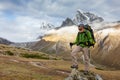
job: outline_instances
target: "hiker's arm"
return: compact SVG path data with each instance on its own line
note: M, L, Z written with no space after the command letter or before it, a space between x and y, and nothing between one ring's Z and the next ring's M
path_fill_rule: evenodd
M88 30L87 33L88 39L90 43L94 43L94 41L92 37L90 32Z

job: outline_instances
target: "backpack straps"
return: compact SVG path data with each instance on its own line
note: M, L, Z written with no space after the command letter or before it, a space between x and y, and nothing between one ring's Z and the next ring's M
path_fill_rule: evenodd
M77 36L78 38L78 42L79 40L79 36L80 32L78 32Z

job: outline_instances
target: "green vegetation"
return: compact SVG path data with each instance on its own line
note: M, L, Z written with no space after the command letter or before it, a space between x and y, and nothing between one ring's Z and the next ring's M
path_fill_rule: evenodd
M52 60L60 60L60 58L54 57L50 57L49 55L45 54L31 54L25 53L20 55L22 55L22 57L29 58L39 59Z
M13 56L14 54L14 53L10 51L8 51L4 52L8 55Z

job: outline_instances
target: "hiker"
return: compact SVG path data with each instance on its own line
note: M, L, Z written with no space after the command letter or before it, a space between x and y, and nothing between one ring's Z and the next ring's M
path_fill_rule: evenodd
M76 44L77 45L75 49L73 49L71 53L72 59L72 64L71 68L74 68L78 69L78 63L76 54L81 51L82 51L85 59L85 71L88 72L89 70L90 61L89 54L89 47L94 45L95 43L95 42L92 36L90 31L84 27L87 27L83 24L79 24L81 25L78 25L78 29L79 31L76 38L75 42L71 43L70 41L70 46L72 46Z

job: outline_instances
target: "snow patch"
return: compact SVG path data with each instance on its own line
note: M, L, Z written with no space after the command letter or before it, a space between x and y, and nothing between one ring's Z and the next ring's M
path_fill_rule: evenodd
M117 34L120 33L120 31L114 28L109 28L107 29L106 29L98 31L98 34L102 34L102 35L106 36L111 33L113 34Z
M90 24L90 27L91 25L94 30L98 30L108 28L118 25L119 23L116 22L116 23L103 22L99 23Z

